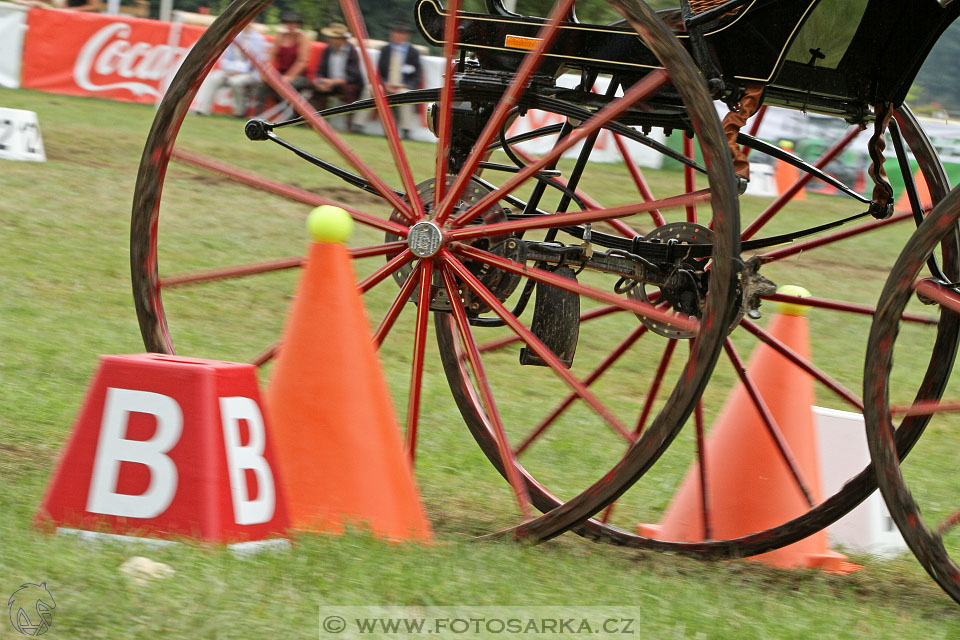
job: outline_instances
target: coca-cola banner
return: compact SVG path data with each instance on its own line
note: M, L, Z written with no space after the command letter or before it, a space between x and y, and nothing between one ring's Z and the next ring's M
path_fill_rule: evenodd
M118 100L151 103L158 101L185 54L204 32L202 27L149 20L40 8L28 11L28 28L24 45L22 71L22 87L71 95L96 96Z

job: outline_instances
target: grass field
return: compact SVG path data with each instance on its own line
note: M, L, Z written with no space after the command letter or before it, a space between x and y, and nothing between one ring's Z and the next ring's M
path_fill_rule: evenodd
M429 340L417 477L440 544L424 547L387 544L364 535L297 537L291 550L242 558L209 545L189 544L155 550L114 543L90 548L71 538L43 535L30 524L100 354L143 350L130 291L128 249L130 207L140 153L155 112L150 107L0 89L0 106L37 111L49 160L46 164L0 163L0 595L12 593L21 583L46 581L58 604L49 637L128 637L203 638L317 637L319 605L409 605L616 606L643 620L635 635L645 638L952 638L960 636L960 612L908 555L889 561L854 557L868 568L843 578L814 571L778 571L747 562L708 563L678 556L625 550L590 543L569 534L536 547L471 540L471 536L517 522L511 494L473 442L448 391L433 339ZM303 247L305 208L176 164L168 174L160 260L190 269L292 255ZM284 273L184 290L167 301L180 354L248 359L275 339L297 274ZM801 283L820 295L873 303L900 240L895 233L878 233L858 244L832 247L763 272L780 284ZM224 118L189 119L184 129L192 148L384 214L389 212L374 198L359 197L275 147L251 149L236 121ZM588 411L576 407L529 463L563 496L596 479L622 451L622 443L597 433ZM490 356L495 389L512 437L524 432L556 400L559 387L539 370L515 367L516 353ZM829 312L812 312L814 360L859 394L863 346L870 319L838 320ZM692 437L688 428L654 472L627 496L619 524L657 519L689 462ZM942 428L924 438L911 471L945 510L960 493L952 454L958 446L957 432ZM596 392L625 414L635 414L643 400L629 393L651 376L653 351L601 382ZM413 314L407 310L384 346L383 359L402 416ZM588 369L635 323L621 314L582 332L578 366ZM145 555L173 566L176 577L139 586L117 571L131 555ZM592 166L585 180L611 204L635 197L617 167ZM811 223L845 216L844 200L813 196L795 210ZM734 374L722 362L704 400L707 425L717 416ZM349 137L351 144L379 171L389 176L389 156L380 138ZM902 350L902 380L907 383L930 352ZM430 171L433 146L411 142L417 172ZM371 321L377 322L390 300L386 283L370 303ZM755 215L767 201L743 197L744 217ZM735 342L745 356L755 343L737 332ZM377 243L378 234L360 229L356 243ZM650 173L654 190L672 178L665 172ZM833 396L820 393L818 403L844 408ZM0 620L0 637L17 637L8 624ZM308 144L309 132L295 131L290 138ZM361 274L378 266L369 261L356 265Z

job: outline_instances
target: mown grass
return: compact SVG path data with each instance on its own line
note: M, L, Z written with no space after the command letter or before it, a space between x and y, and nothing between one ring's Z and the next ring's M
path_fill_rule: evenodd
M47 581L58 602L51 637L253 638L275 636L316 637L319 604L625 606L643 619L643 638L956 637L960 632L958 610L908 555L889 561L856 557L868 569L843 578L812 571L781 572L747 562L713 563L593 544L569 535L536 547L470 540L472 536L517 522L511 494L470 438L447 388L434 341L429 340L417 475L440 544L426 547L387 544L364 535L298 537L292 550L240 559L214 546L188 544L154 551L113 544L95 547L38 532L30 524L99 354L142 351L130 290L128 259L129 213L139 155L154 113L149 107L0 89L0 104L38 112L49 160L44 164L0 164L0 377L0 597L26 582ZM161 223L161 271L165 273L285 256L302 252L304 208L178 164L169 172ZM297 273L287 272L180 290L165 297L178 350L186 355L247 359L277 338ZM778 283L802 284L819 295L872 304L906 230L902 227L772 265L763 272ZM624 447L577 404L524 461L560 495L570 495L599 477ZM183 128L191 148L386 215L388 207L342 186L276 148L248 143L233 119L190 119ZM543 369L516 366L517 351L490 354L487 365L511 438L527 432L564 390ZM816 362L858 394L868 320L815 311L810 314ZM624 527L657 519L692 457L692 429L685 429L678 442L615 512ZM619 415L635 419L664 343L648 339L598 384L596 391ZM924 483L935 509L944 511L959 494L953 458L958 439L948 423L927 436L916 452L916 479ZM637 322L624 313L583 326L574 372L583 377ZM407 309L387 340L382 355L400 416L404 414L413 314ZM774 233L847 215L845 200L812 196L768 228ZM592 165L583 184L607 205L636 197L620 167ZM117 573L121 562L138 553L172 565L177 577L140 586ZM929 333L913 329L912 341L899 357L898 384L907 389L928 356ZM717 414L735 376L722 361L704 399L707 425ZM378 138L350 137L350 143L393 184L387 148ZM371 322L378 322L396 287L388 282L376 288L368 303ZM419 177L426 177L432 163L432 145L409 143ZM666 193L676 174L650 172L654 193ZM767 200L743 197L744 218L755 216ZM383 235L358 228L354 244L376 244ZM687 347L681 343L667 381L675 381ZM737 331L733 338L744 356L755 342ZM322 148L306 131L293 131L292 140ZM847 408L821 389L818 403ZM380 264L369 259L355 265L362 275ZM582 279L609 289L611 281L586 274Z

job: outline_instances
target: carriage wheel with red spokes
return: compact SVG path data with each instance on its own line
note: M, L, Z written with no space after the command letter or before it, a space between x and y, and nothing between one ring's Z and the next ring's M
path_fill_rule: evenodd
M734 538L717 535L710 522L726 518L711 507L710 486L702 486L700 498L704 529L701 543L638 536L635 524L657 522L686 469L726 463L711 457L704 447L710 418L716 416L735 383L756 389L758 381L744 368L742 352L760 343L771 347L815 380L821 405L861 413L864 404L853 390L863 385L859 364L868 350L866 338L881 286L914 221L922 220L930 205L922 200L921 187L926 185L930 201L937 203L948 193L948 180L934 148L910 110L905 105L896 112L890 145L901 167L899 176L910 210L876 221L867 214L869 200L831 175L817 173L855 140L866 141L855 126L846 131L840 123L840 138L803 172L788 193L768 203L758 199L740 199L747 223L742 235L748 256L760 261L760 272L781 284L799 284L813 290L816 296L802 299L765 292L764 316L776 302L798 303L811 309L814 360L801 356L770 333L759 320L742 317L684 434L630 491L576 529L583 535L620 545L691 553L701 557L730 558L758 554L796 542L832 524L862 502L877 487L871 468L857 469L836 489L817 496L811 489L814 481L794 462L797 458L762 398L752 397L753 410L763 416L769 436L779 444L783 465L790 470L795 489L808 504L790 519ZM601 331L612 337L614 345L582 370L581 378L600 395L606 380L608 393L631 393L639 400L632 424L642 430L659 406L662 382L678 352L676 341L650 331L648 325L617 327L603 310L581 313L582 325L608 323ZM583 417L575 412L578 399L566 393L543 411L530 417L526 430L518 434L516 452L527 476L531 498L541 510L562 509L567 497L560 491L570 467L552 464L563 454L563 434L573 433ZM939 353L956 348L960 325L949 317L927 313L921 308L904 314L903 320L915 334L913 366L922 382L920 399L933 400L943 391L951 372L941 364ZM452 347L441 351L453 391L468 425L487 455L496 464L489 427L462 359ZM811 179L849 192L845 198L820 198L811 204L793 201ZM760 231L768 225L776 230L765 237L804 232L803 236L786 245L752 248L750 241L766 243ZM905 442L918 439L926 423L920 419L905 421L899 437ZM668 212L657 224L661 230L684 222L690 211ZM491 356L515 342L495 339L480 345L480 351ZM955 247L946 247L939 261L955 259ZM834 217L847 222L828 229L820 228ZM595 447L594 442L582 436L569 439ZM624 389L621 380L635 382L640 388ZM690 183L688 176L678 173L675 180ZM833 209L820 215L815 206ZM835 334L847 337L838 347ZM590 451L577 450L577 456L586 457ZM637 370L638 361L647 371Z
M461 355L494 441L497 463L509 480L522 519L549 528L542 538L558 534L593 514L592 498L571 511L533 519L527 481L509 440L510 422L527 412L517 400L545 402L572 392L589 410L586 424L616 456L587 472L593 481L620 459L629 472L619 477L619 493L662 453L696 405L739 305L736 283L739 231L734 177L717 118L701 77L675 40L648 10L635 17L643 39L663 63L639 77L619 78L603 104L577 105L556 98L537 73L573 1L561 0L542 24L534 49L518 56L517 70L495 95L465 93L464 87L483 70L456 67L457 2L447 8L444 87L388 97L368 51L362 55L374 98L317 114L274 70L259 66L263 79L300 114L295 123L247 123L250 154L219 155L218 143L183 121L199 84L235 36L268 4L265 0L236 0L208 30L189 54L160 106L143 155L132 211L131 258L135 303L147 349L252 361L267 369L280 344L279 331L302 258L297 251L309 205L334 204L347 210L359 225L353 254L363 293L404 425L409 455L415 456L422 419L432 407L427 340L430 314L435 315L441 351ZM605 131L664 151L663 145L622 123L655 109L668 94L677 125L693 135L705 160L679 158L705 179L704 188L638 200L626 167L619 170L630 195L587 201L561 181L565 153ZM558 344L575 345L582 314L588 317L615 316L689 341L676 360L681 368L664 383L665 400L642 435L627 422L616 398L602 400L571 372ZM541 159L506 167L491 151L515 160L503 130L531 108L561 116L561 131L535 131L533 137L557 133L556 141ZM701 212L699 225L666 231L648 243L662 245L660 264L634 254L619 219L641 214L648 220L697 205ZM390 106L435 102L432 112L439 141L430 162L422 162L423 147L402 142ZM373 110L385 132L386 143L340 135L325 117ZM523 344L522 367L511 360L491 367L480 354L488 335ZM596 359L608 340L601 325L584 324L579 359ZM466 102L485 118L467 145L452 124ZM355 0L345 0L341 5L351 31L363 40L366 28ZM323 158L300 126L304 121L327 143ZM350 187L306 188L330 174ZM548 328L551 311L563 307L567 314L564 326ZM238 198L236 182L261 192ZM495 387L510 379L514 390L502 397ZM710 239L691 256L692 237ZM270 256L250 256L251 246L276 252ZM556 207L542 197L545 189L560 196Z
M818 364L782 343L755 318L741 318L725 345L724 355L684 434L655 465L637 463L631 448L626 455L585 427L585 408L576 394L559 389L544 402L531 393L526 419L511 420L507 431L533 503L550 516L515 528L512 534L544 539L565 528L551 529L549 522L576 522L591 510L595 515L576 529L580 534L621 545L687 552L706 557L740 557L762 553L802 539L833 523L865 499L876 487L870 468L853 470L843 485L822 494L813 488L820 483L797 464L797 457L756 388L758 382L744 366L744 351L762 343L775 350L817 382L821 404L860 413L864 404L853 390L861 386L861 370L870 318L884 278L915 222L922 219L929 206L919 194L924 185L934 205L948 192L947 179L934 148L909 109L905 105L896 112L890 135L903 191L910 208L881 221L870 217L870 199L826 170L855 141L865 144L869 136L835 119L836 140L818 158L794 159L800 168L793 186L771 202L745 198L748 207L741 239L753 266L777 283L807 286L816 296L799 301L814 312L814 355ZM648 538L634 533L636 523L656 523L686 469L698 468L702 479L709 465L724 465L727 460L711 459L704 446L708 426L735 383L750 390L752 409L759 414L796 491L807 504L789 519L734 537L719 535L710 523L730 515L715 513L706 481L700 488L703 542ZM664 405L664 391L684 363L683 333L666 330L649 321L631 325L613 308L580 309L580 342L572 370L599 398L616 398L633 435L642 434ZM491 462L503 472L493 423L486 413L468 355L457 342L453 321L440 315L436 320L445 370L464 419ZM698 224L704 213L692 205L679 210L652 212L651 220L627 219L632 228L616 230L629 236L633 227L647 238L671 238L688 245L710 241ZM613 136L641 198L654 199L653 193L693 193L698 185L694 168L688 164L671 182L655 171L643 176L617 133ZM942 348L957 343L958 325L921 312L907 314L904 320ZM916 354L930 358L916 365L923 374L925 397L935 398L949 379L930 344L920 342ZM523 348L516 336L494 336L477 346L490 371ZM757 156L780 157L783 151L755 138L763 110L740 138ZM797 201L810 182L838 192L843 198L812 197L825 211ZM799 302L795 298L755 289L758 298L767 301L764 313L776 302ZM601 481L581 491L593 477L579 472L580 468L600 469L613 464ZM903 439L919 437L924 424L914 420L903 433ZM585 335L605 337L605 346L589 357L591 344ZM597 184L582 179L583 199L598 195ZM683 152L694 159L697 139L686 138ZM638 468L647 475L623 496L619 495L637 479ZM488 381L508 388L517 378ZM848 336L838 350L835 335ZM536 162L536 156L520 154L525 162ZM748 311L741 295L738 314ZM631 293L646 293L640 284Z
M427 313L433 312L443 365L458 408L486 455L510 481L523 516L528 501L549 516L523 525L521 535L546 539L598 513L649 469L691 414L692 427L645 479L613 508L584 523L579 532L617 543L729 557L762 552L810 535L848 511L873 489L872 475L865 472L791 521L736 539L691 544L639 537L628 530L634 521L652 522L689 462L673 457L687 448L701 468L711 463L700 449L708 421L737 377L726 366L708 389L708 402L692 411L725 330L680 327L688 317L654 314L682 307L681 295L694 287L676 287L668 304L657 286L622 276L641 267L631 241L635 234L701 254L700 269L712 277L692 318L738 316L745 311L742 293L728 287L721 302L726 260L713 259L729 243L732 211L730 193L712 187L726 180L723 146L703 123L684 144L686 169L675 180L637 168L625 140L667 155L671 152L627 123L646 107L639 95L658 80L654 73L600 114L541 90L518 91L517 106L499 113L508 122L528 108L557 116L560 122L513 135L490 129L483 154L460 158L461 172L449 172L450 154L439 152L426 169L405 157L410 148L391 133L388 145L371 152L369 140L339 136L292 95L288 96L338 152L321 157L296 121L268 128L254 122L247 135L279 141L290 156L256 143L248 156L217 157L217 141L180 135L180 126L198 80L240 28L264 3L235 4L197 46L161 107L142 162L133 219L132 260L137 307L147 348L172 353L174 342L187 353L254 361L268 369L295 277L305 205L335 203L348 209L361 226L353 251L371 317L383 319L375 330L414 454L423 397L431 397ZM813 308L836 310L842 324L866 320L873 309L861 299L872 294L847 287L835 297L823 296L823 281L802 278L812 256L861 249L869 275L885 275L873 237L902 229L923 211L883 221L848 221L845 226L804 237L790 245L759 250L765 272L780 282L806 285L819 295L805 302ZM784 348L757 323L745 320L724 351L737 366L747 333L781 351L831 391L842 405L860 408L847 372L828 373ZM902 136L920 168L935 202L947 191L934 148L905 108L898 116ZM743 237L750 241L768 224L775 234L809 228L808 212L790 202L803 183L751 217ZM484 211L467 225L446 229L449 245L433 247L437 228L415 223L418 205L434 225L443 197L460 182L457 214ZM713 118L712 108L695 89L699 81L679 55L666 65L672 82L686 88L682 107L706 124ZM440 88L390 96L390 103L436 104L437 124L449 123L450 104L464 101L461 81ZM392 131L383 95L325 111L323 117L378 108L387 132ZM626 162L617 168L594 162L602 144L617 148ZM317 183L318 165L350 186L304 189ZM932 332L943 346L955 341L957 325L941 322ZM296 203L250 192L241 198L226 186L229 179ZM857 135L851 130L815 164L821 168ZM931 395L946 379L932 361L926 374ZM540 159L517 145L532 138L548 142ZM248 237L274 252L270 259L245 253ZM557 159L561 152L583 142L575 162ZM442 149L451 149L451 131L437 126ZM927 315L906 316L915 324L936 324ZM709 208L697 185L711 187ZM594 260L583 258L592 238ZM564 322L544 322L564 311ZM680 340L699 345L692 353ZM230 332L210 330L228 323ZM496 178L513 164L506 180Z

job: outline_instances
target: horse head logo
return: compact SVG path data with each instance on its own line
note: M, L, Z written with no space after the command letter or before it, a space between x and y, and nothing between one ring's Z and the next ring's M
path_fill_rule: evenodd
M25 583L9 598L8 603L10 620L14 628L20 633L27 636L38 636L47 632L52 624L53 609L57 606L45 582L40 584Z

